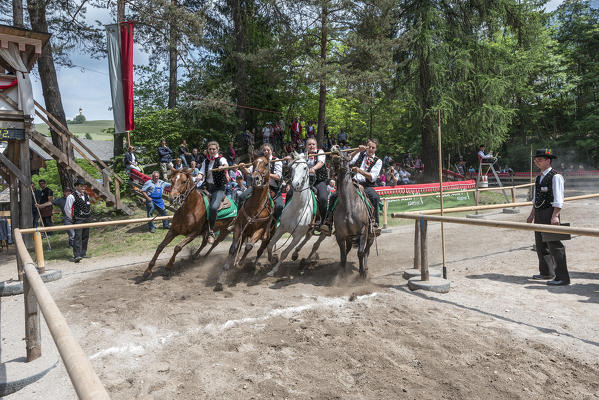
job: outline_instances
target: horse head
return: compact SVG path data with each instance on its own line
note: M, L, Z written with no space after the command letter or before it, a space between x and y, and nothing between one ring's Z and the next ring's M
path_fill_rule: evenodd
M169 195L169 201L175 206L179 206L183 201L187 195L194 186L194 183L191 169L174 170L173 168L170 178L171 187L171 191Z
M253 162L253 168L251 176L253 181L253 187L258 188L262 188L268 185L270 177L270 168L268 160L264 156L260 156L255 158Z
M309 173L309 169L307 163L307 156L303 153L299 153L293 152L293 159L290 164L291 172L291 186L294 191L300 191L306 188L308 183Z

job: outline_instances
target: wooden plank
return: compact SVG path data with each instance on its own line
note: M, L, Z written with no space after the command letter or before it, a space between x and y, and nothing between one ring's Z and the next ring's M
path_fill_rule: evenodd
M20 169L2 153L0 153L0 161L9 169L11 173L19 179L19 181L23 182L27 182L27 180L28 180Z
M25 336L26 346L27 362L33 361L41 356L41 341L40 318L39 308L37 299L29 281L28 277L27 275L23 282L24 307L25 311Z

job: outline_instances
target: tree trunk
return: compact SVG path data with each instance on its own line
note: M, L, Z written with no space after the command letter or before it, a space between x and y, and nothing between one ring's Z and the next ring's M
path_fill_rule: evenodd
M115 133L113 137L113 156L119 156L124 154L124 143L125 133L121 132L119 133ZM124 0L117 0L117 23L121 23L125 21L125 4ZM116 171L121 164L115 160L114 164L114 168Z
M67 123L57 79L50 38L42 50L42 53L38 60L38 69L40 76L46 109L59 121L66 127ZM48 33L48 24L46 18L46 2L43 0L29 0L27 6L32 28L32 30L45 33ZM57 147L62 150L69 160L73 159L73 151L69 140L62 140L58 133L50 129L53 144ZM62 187L73 188L73 177L66 168L58 163L58 170Z
M178 88L177 81L177 74L178 62L177 58L178 54L177 48L178 38L174 12L177 6L177 0L171 0L171 7L169 41L169 85L168 104L168 108L172 109L176 107L177 103Z
M320 47L321 45L320 62L321 66L320 70L319 95L318 128L317 129L317 140L319 147L322 147L324 139L324 126L326 122L326 112L327 74L326 69L327 53L328 31L328 5L326 0L322 0L321 25L321 40Z
M424 177L425 181L432 182L436 180L436 176L435 171L438 171L437 152L435 142L435 119L431 109L432 105L431 92L432 77L430 69L430 53L428 48L419 51L419 79L421 126L421 159L424 164Z
M23 1L21 0L13 0L13 24L15 27L24 28L23 17Z
M245 17L243 0L232 0L231 5L232 15L234 24L235 48L233 57L235 72L235 88L237 100L237 104L245 106L247 101L246 72L245 62L243 56L245 49ZM238 133L246 128L246 113L244 108L238 106L237 111L238 121Z

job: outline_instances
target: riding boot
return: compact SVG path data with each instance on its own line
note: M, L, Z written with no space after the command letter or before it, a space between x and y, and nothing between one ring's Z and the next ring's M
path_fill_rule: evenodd
M210 228L208 232L208 244L213 245L215 241L215 236L213 230Z
M332 232L333 212L327 214L327 218L325 220L320 226L320 231L322 235L329 236L333 233Z

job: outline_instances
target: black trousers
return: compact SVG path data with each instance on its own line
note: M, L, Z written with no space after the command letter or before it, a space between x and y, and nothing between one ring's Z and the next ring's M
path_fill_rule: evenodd
M542 232L535 232L535 242L539 263L539 271L541 275L555 275L555 279L569 281L570 279L567 267L565 248L561 241L542 242ZM534 222L540 224L551 224L551 219L553 212L553 207L542 209L536 209L535 212ZM552 257L555 263L555 271L552 271L545 258L548 254Z
M373 211L375 222L379 225L379 208L380 198L378 194L373 187L364 187L365 193L373 207ZM326 218L333 219L331 208L337 198L337 192L333 193L329 200L329 211Z
M314 183L313 187L316 192L316 197L318 209L318 212L320 216L320 220L323 221L326 217L327 213L328 197L328 192L327 185L325 181ZM292 189L287 192L285 202L286 205L292 199L294 190Z
M74 258L82 257L86 255L87 251L89 236L89 228L84 228L82 229L74 229L75 234L73 241L73 254ZM86 223L90 222L90 218L74 218L73 223L74 225Z

